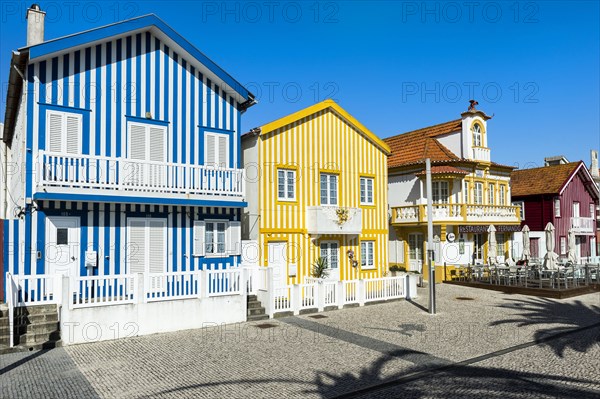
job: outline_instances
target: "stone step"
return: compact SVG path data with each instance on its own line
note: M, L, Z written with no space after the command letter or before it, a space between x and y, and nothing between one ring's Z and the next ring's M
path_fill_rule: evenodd
M15 308L15 315L33 315L45 313L53 313L57 312L57 305L53 304L49 304L45 305L33 305Z
M250 315L248 316L247 317L247 321L255 321L268 320L270 316L266 315Z
M256 301L258 300L257 295L247 295L247 300L248 302L252 301Z
M249 316L254 315L261 315L265 314L265 308L263 307L259 307L261 308L252 308L248 309L248 314Z
M258 308L262 307L262 303L258 301L249 301L247 304L247 308Z
M19 340L19 345L26 346L31 347L29 346L44 343L50 341L55 341L60 340L60 331L55 331L50 333L35 333L29 332L25 334L20 335Z
M55 321L43 322L32 324L26 325L22 325L17 328L20 334L32 333L39 334L44 333L49 334L55 331L59 331L59 323Z
M57 311L52 313L45 313L19 316L15 318L15 324L24 325L34 324L42 322L58 322L58 315Z
M62 346L62 340L57 340L55 341L49 341L41 343L34 344L28 345L17 345L11 349L8 344L4 345L0 345L0 355L4 354L20 352L27 352L35 350L44 350L57 348Z

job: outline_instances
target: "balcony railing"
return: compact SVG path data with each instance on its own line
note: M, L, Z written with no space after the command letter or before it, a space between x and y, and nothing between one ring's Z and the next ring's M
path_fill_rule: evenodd
M518 206L483 205L473 204L433 204L433 220L436 222L505 222L507 223L520 221ZM393 207L393 224L422 223L428 222L426 205L410 205L410 206Z
M473 159L476 160L485 161L489 162L491 158L490 157L490 149L485 147L474 147L472 148L473 152Z
M139 193L153 194L157 196L172 195L188 195L222 197L241 200L244 196L245 183L243 170L209 166L147 161L123 158L53 153L40 151L38 158L39 171L38 180L38 191L75 193L83 191L104 195L114 195L118 193L126 195L135 195Z
M333 206L316 206L314 207L307 207L306 212L306 220L307 230L309 234L362 234L362 209L358 208L353 208Z
M594 218L588 217L571 217L571 228L575 234L584 235L593 235L595 231L595 223Z

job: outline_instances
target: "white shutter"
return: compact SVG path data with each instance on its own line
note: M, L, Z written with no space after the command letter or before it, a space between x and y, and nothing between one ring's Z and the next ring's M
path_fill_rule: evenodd
M228 231L229 233L229 243L226 244L229 249L229 255L241 255L241 222L237 221L233 221L229 223Z
M228 137L225 135L219 135L218 138L218 163L220 167L228 167L227 151Z
M80 139L82 131L81 124L81 115L73 114L65 114L66 120L66 152L69 154L80 154Z
M56 112L50 112L50 110L47 114L47 150L52 152L62 153L62 128L63 114Z
M146 160L146 148L147 144L146 139L146 131L145 127L137 124L130 124L129 145L129 158L139 160Z
M153 161L162 162L166 162L165 144L166 136L166 129L162 127L151 126L149 129L149 154L148 160Z
M216 138L215 136L211 134L207 134L205 138L205 153L206 155L205 160L205 164L208 165L214 165L216 162Z
M128 274L140 273L144 273L145 269L147 249L146 242L146 222L143 220L129 220L128 227L129 232L128 249L128 261L129 267Z
M193 252L194 256L205 256L205 247L204 243L205 233L205 221L195 221L193 229L194 239L194 245Z
M154 220L150 219L148 223L149 234L148 232L149 251L148 249L149 257L149 273L162 273L166 272L166 222L163 220Z

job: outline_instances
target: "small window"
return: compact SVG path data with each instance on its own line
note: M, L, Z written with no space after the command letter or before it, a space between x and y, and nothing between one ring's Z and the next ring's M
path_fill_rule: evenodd
M561 255L565 255L567 252L567 246L566 237L562 236L560 238L560 253Z
M520 216L521 220L525 220L525 208L524 203L523 201L519 201L517 202L513 202L512 205L515 206L519 206L520 208Z
M474 193L474 203L477 204L483 204L483 183L479 182L476 182L474 188L475 186Z
M57 228L56 233L57 231L56 240L56 244L59 245L68 245L68 228Z
M580 213L580 203L578 202L573 202L573 206L572 215L573 217L577 217L577 218L581 216Z
M327 267L331 269L338 269L339 265L338 242L321 242L320 247L321 257L327 260Z
M363 241L360 243L361 255L361 267L366 269L375 267L374 260L374 241Z
M506 189L504 185L502 185L500 186L499 195L499 205L503 205L502 206L506 205Z
M225 236L227 228L227 222L206 222L205 235L205 253L208 255L221 255L225 254Z
M374 180L373 178L361 177L360 180L360 200L361 204L366 205L373 205L373 194Z
M278 169L278 175L277 179L278 189L278 199L284 201L292 201L296 199L295 193L296 171L283 169Z
M432 184L432 199L433 203L448 203L449 191L449 186L447 181L433 181Z
M464 199L464 203L467 204L469 203L469 186L468 181L465 180L464 183L463 193Z
M213 166L223 168L229 167L229 135L218 133L205 133L205 165Z
M555 198L554 201L554 216L556 217L560 217L561 215L561 203L560 198Z
M53 153L66 154L81 154L81 150L80 146L82 134L82 115L77 113L48 110L46 114L46 151Z
M489 184L488 189L488 204L490 205L494 205L495 203L495 185L493 184Z
M321 205L338 205L338 193L337 189L338 183L338 176L333 174L322 173L320 176L320 185L321 201Z
M477 147L481 147L482 145L482 130L480 125L479 124L475 124L473 128L473 146Z
M505 256L505 237L504 233L499 233L496 235L497 245L497 255L500 256Z

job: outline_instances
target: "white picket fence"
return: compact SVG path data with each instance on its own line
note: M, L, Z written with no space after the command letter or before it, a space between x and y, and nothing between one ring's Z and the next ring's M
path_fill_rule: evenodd
M69 304L71 309L133 303L137 300L137 282L138 276L134 274L132 275L87 276L71 278L71 290L73 295L73 301Z
M405 275L394 277L388 277L339 281L310 278L306 278L304 284L287 285L277 288L273 284L272 268L260 267L259 269L251 268L247 273L248 279L247 288L249 293L256 294L265 307L267 314L271 317L277 313L288 313L299 314L301 310L314 309L321 312L326 308L342 308L347 305L355 304L360 306L370 302L393 300L407 297L408 291L409 277Z

